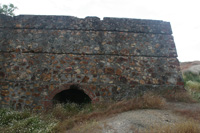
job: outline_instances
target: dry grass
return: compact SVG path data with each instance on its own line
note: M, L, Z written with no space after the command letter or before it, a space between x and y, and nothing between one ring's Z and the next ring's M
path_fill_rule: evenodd
M200 132L200 128L199 123L193 120L189 120L191 121L182 122L173 124L174 125L170 125L161 127L157 127L155 126L156 127L149 129L151 130L146 131L146 133L198 133Z
M189 118L194 118L192 119L196 120L200 122L200 110L194 110L190 109L192 110L186 109L188 110L183 109L181 110L175 110L174 112L181 115L186 117Z
M134 98L129 100L125 100L112 105L108 109L106 113L109 114L114 114L123 112L132 110L141 109L160 109L164 107L166 102L165 103L165 99L158 95L154 94L150 92L146 93L143 96Z
M100 105L95 107L96 109L95 108L92 112L84 113L80 113L74 116L69 118L62 121L54 128L54 132L63 132L70 129L74 128L76 126L89 121L94 121L109 117L115 114L132 110L143 109L160 109L164 107L165 105L165 101L162 97L149 92L150 93L146 93L142 96L138 97L128 100L121 101L116 103L101 103ZM101 108L98 107L101 106Z
M186 90L165 90L167 91L163 91L160 95L168 101L171 102L182 102L190 103L194 103L198 102L194 99L192 97Z

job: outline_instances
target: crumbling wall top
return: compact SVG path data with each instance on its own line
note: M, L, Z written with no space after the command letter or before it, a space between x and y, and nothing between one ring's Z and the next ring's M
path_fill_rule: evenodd
M0 15L0 28L9 28L30 29L56 29L77 30L82 30L103 31L120 31L125 32L144 33L165 34L172 34L170 23L158 20L131 19L123 18L110 18L106 17L102 20L99 19L101 18L96 17L92 17L80 18L69 16L54 16L32 15L21 15L13 17L9 17L4 15Z

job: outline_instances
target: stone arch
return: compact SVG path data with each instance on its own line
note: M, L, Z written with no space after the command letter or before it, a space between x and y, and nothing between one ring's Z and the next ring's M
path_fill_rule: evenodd
M57 94L63 92L61 91L69 90L71 86L75 85L79 87L78 88L84 92L91 100L92 103L99 101L99 98L97 97L96 96L91 90L92 89L89 89L86 85L74 84L65 84L61 85L59 89L57 88L56 90L56 88L52 91L50 93L48 97L47 95L44 99L43 104L44 108L49 108L53 106L53 99Z

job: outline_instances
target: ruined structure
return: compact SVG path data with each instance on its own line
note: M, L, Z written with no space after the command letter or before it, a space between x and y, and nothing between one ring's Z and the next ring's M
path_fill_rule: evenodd
M55 102L67 102L66 101L81 103L81 101L86 102L96 102L104 100L120 100L126 98L134 97L136 93L139 93L148 90L156 90L175 89L182 88L183 84L179 67L179 62L177 59L177 54L172 34L170 23L162 21L119 18L105 18L102 20L96 17L87 17L84 19L68 16L30 16L30 15L11 17L0 15L0 95L0 107L11 106L15 108L22 108L29 107L35 109L43 109L51 105Z

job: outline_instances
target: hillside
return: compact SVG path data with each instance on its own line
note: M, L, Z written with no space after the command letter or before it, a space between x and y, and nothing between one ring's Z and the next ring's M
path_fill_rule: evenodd
M200 65L200 61L192 61L190 62L182 62L180 63L181 71L184 71L194 66L199 65Z

